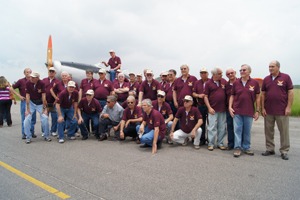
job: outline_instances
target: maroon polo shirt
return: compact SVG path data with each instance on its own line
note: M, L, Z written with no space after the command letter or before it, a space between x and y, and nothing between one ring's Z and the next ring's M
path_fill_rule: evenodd
M57 96L63 91L64 91L67 86L67 84L65 85L63 81L60 81L58 82L53 85L53 91Z
M122 88L126 88L130 89L128 88L130 87L128 82L123 82L122 86L119 82L115 82L117 83L114 83L113 87L116 89ZM118 95L118 99L116 100L123 102L127 99L128 95L128 92L124 92L126 93L115 93Z
M246 82L246 84L244 87L241 79L238 80L233 83L231 93L234 97L233 104L233 108L235 112L235 114L239 115L243 115L252 117L254 113L254 104L256 100L256 95L260 93L260 90L259 83L255 80L251 78Z
M124 110L122 118L122 120L127 121L130 119L137 119L141 117L143 117L142 110L140 107L136 106L135 106L133 111L132 113L129 107L128 107ZM132 122L129 124L135 124L137 123L132 123Z
M109 64L111 68L112 69L116 68L120 63L121 65L121 59L119 57L115 56L114 58L111 57L108 62L108 66Z
M15 89L18 88L19 90L20 95L24 97L26 96L26 83L30 80L25 78L25 77L21 79L19 79L15 84L14 83L12 87Z
M154 109L158 111L163 115L164 119L167 119L172 113L173 115L173 113L169 104L165 102L163 102L162 107L161 106L160 111L158 105L158 100L154 100L153 102L152 100L152 105Z
M72 106L74 102L78 102L78 98L79 96L78 91L74 90L70 96L69 98L69 93L67 89L63 90L59 95L59 99L58 104L60 104L60 107L64 109L70 109Z
M130 83L129 81L129 89L132 90L136 91L137 96L138 95L139 89L139 83L138 82Z
M163 91L167 90L166 89L167 83L169 82L165 81L164 82L160 82L162 92Z
M182 78L182 76L178 78L174 81L174 90L177 94L177 100L179 107L182 106L183 106L183 100L186 95L188 95L192 96L192 95L194 84L197 80L197 78L195 76L189 75L186 81L185 82Z
M202 79L198 80L197 80L194 85L193 89L193 93L194 92L197 94L204 94L205 86L207 82L208 80L209 82L209 78L205 83ZM196 98L197 104L200 106L205 105L204 100L204 98Z
M99 78L99 80L95 80L94 83L94 94L95 92L94 98L96 98L98 100L106 100L107 98L113 90L113 87L112 82L106 79L102 81L102 84L100 80Z
M215 111L216 112L225 112L226 110L226 94L225 90L226 80L222 78L219 82L219 87L211 78L206 84L204 94L208 96L208 98L210 105Z
M180 129L184 132L188 134L192 132L193 129L198 122L199 119L202 119L202 116L200 112L197 107L192 106L189 112L187 113L185 109L185 107L180 107L177 112L175 117L178 119L180 125Z
M124 101L121 105L125 110L128 106L127 101L128 100Z
M86 79L82 79L80 86L80 88L82 91L82 97L84 97L87 95L85 94L89 89L93 89L94 87L94 79L88 80L90 79L84 78Z
M293 84L291 79L289 75L280 72L277 77L273 80L272 81L272 76L270 75L264 78L262 86L262 91L266 92L265 93L265 99L264 104L267 114L272 115L285 115L285 110L287 106L288 102L288 91L292 89L293 89Z
M228 109L230 96L231 96L232 88L233 83L230 83L230 81L228 81L225 86L226 98L226 109ZM236 80L238 80L237 78Z
M174 81L173 83L169 83L169 81L166 85L165 90L166 96L165 101L168 102L173 102L173 87Z
M78 107L81 111L82 112L87 113L85 114L90 114L101 113L102 109L100 104L98 100L94 98L91 101L89 105L87 98L85 96L84 99L83 97L78 105Z
M160 112L154 109L153 108L148 116L144 111L143 116L143 121L147 122L146 123L146 124L150 130L154 130L155 127L158 127L159 129L159 135L161 140L163 139L166 131L166 126L165 121L163 117Z
M58 83L60 81L55 78L50 81L50 78L48 77L46 78L45 78L41 81L43 81L45 85L46 97L47 103L54 103L55 100L50 91L50 90L53 86L53 85Z
M45 93L45 85L42 80L38 80L36 84L35 84L30 81L29 80L26 84L26 94L29 94L30 96L30 100L41 100L42 98L42 93Z
M149 84L147 80L143 81L141 85L140 86L139 91L142 92L143 92L143 99L147 99L148 98L152 100L158 99L157 98L157 90L161 90L159 82L153 79L150 85Z

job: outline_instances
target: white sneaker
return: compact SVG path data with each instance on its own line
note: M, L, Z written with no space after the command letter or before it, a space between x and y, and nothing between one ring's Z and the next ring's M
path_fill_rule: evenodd
M60 143L64 143L64 139L59 139L58 143L59 142Z
M198 145L194 145L195 150L196 149L200 149L200 146Z
M42 137L44 137L44 133L42 131Z
M76 138L77 137L73 136L68 139L72 140L76 140Z
M51 135L55 137L56 135L57 137L57 133L56 132L52 132Z

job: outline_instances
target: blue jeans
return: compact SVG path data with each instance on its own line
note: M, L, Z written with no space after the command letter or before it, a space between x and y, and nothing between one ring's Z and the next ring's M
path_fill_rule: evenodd
M31 130L32 124L32 119L35 114L36 117L36 111L40 114L41 124L42 124L42 128L44 131L44 137L47 138L49 137L49 128L48 117L47 115L43 113L43 104L39 105L34 104L31 100L30 102L30 113L34 113L26 116L23 123L24 123L24 131L26 136L27 137L25 138L30 140L32 138L32 134L30 128Z
M208 131L208 146L214 146L216 137L217 137L217 144L220 148L220 146L224 146L224 138L226 134L226 112L216 112L214 115L210 114L208 114L208 125L207 129Z
M112 83L115 79L116 75L116 71L112 69L111 69L109 73L110 73L110 80Z
M206 124L208 112L208 109L206 105L202 105L200 106L199 104L198 109L200 112L201 113L203 122L201 126L202 132L202 134L200 140L201 141L205 142L206 140Z
M68 137L71 137L75 135L76 128L77 126L77 122L76 118L72 118L74 117L74 110L73 108L67 109L61 108L61 112L62 116L65 120L63 122L59 123L58 124L58 131L59 139L64 139L64 129L67 122L68 125Z
M21 101L20 104L21 121L22 123L22 135L25 135L24 126L25 115L26 109L26 101L24 100L25 101ZM33 135L34 132L34 126L36 123L36 112L35 110L33 114L32 112L31 126L30 130Z
M253 121L253 117L241 115L235 115L233 119L234 125L234 147L235 149L248 150L250 149L251 141L251 129Z
M58 118L55 105L49 109L49 113L51 116L51 125L50 132L53 133L57 131L57 122Z
M102 108L103 110L104 108L104 107L106 104L106 100L98 100Z
M81 135L84 137L87 137L88 135L88 128L86 127L89 127L89 121L91 120L93 123L93 130L98 131L99 121L99 114L97 113L91 114L87 114L83 112L81 113L84 121L83 123L79 124L79 127L81 131ZM96 134L97 136L97 133Z
M154 129L150 130L147 125L144 129L144 133L140 139L141 144L146 144L152 147L154 136ZM140 125L137 125L136 130L138 134L140 126ZM161 140L159 135L158 137L158 141Z
M234 130L233 119L230 114L228 110L226 113L227 128L228 138L228 147L233 148L234 148Z

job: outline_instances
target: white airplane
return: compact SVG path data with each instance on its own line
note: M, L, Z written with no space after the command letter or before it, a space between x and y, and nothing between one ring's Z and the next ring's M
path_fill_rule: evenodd
M107 71L106 76L106 77L109 81L110 73L109 75L109 70L107 70L105 66L101 68L101 64L97 64L93 65L78 63L74 62L58 61L53 61L52 58L52 51L53 53L52 46L52 38L50 34L48 41L47 54L47 62L45 63L48 69L51 67L54 67L56 71L56 78L60 79L61 77L61 72L65 71L72 75L72 80L76 82L78 84L80 84L82 79L86 78L85 71L85 70L89 69L93 71L94 73L94 77L95 79L99 79L98 73L99 69L103 68Z

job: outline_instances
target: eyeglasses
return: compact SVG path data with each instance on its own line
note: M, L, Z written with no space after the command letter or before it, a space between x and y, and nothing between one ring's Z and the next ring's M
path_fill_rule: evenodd
M179 70L186 70L188 68L182 68Z
M168 74L168 76L173 76L173 74Z
M222 73L217 73L217 75L222 75Z
M110 101L106 101L106 103L110 103Z
M127 104L134 104L134 102L127 102Z
M148 74L145 76L152 76L152 74Z
M105 73L98 73L99 75L103 75Z
M163 98L165 97L161 95L157 95L158 98Z
M235 74L233 73L235 72L231 72L226 74L227 76Z
M86 96L93 96L90 94L86 94Z
M269 66L270 68L274 68L276 66Z
M191 102L188 100L184 100L184 104L185 103Z
M52 70L49 70L50 73L54 73L56 71Z
M242 72L246 72L248 70L246 69L241 69L238 71Z
M200 72L200 74L206 74L208 72Z

